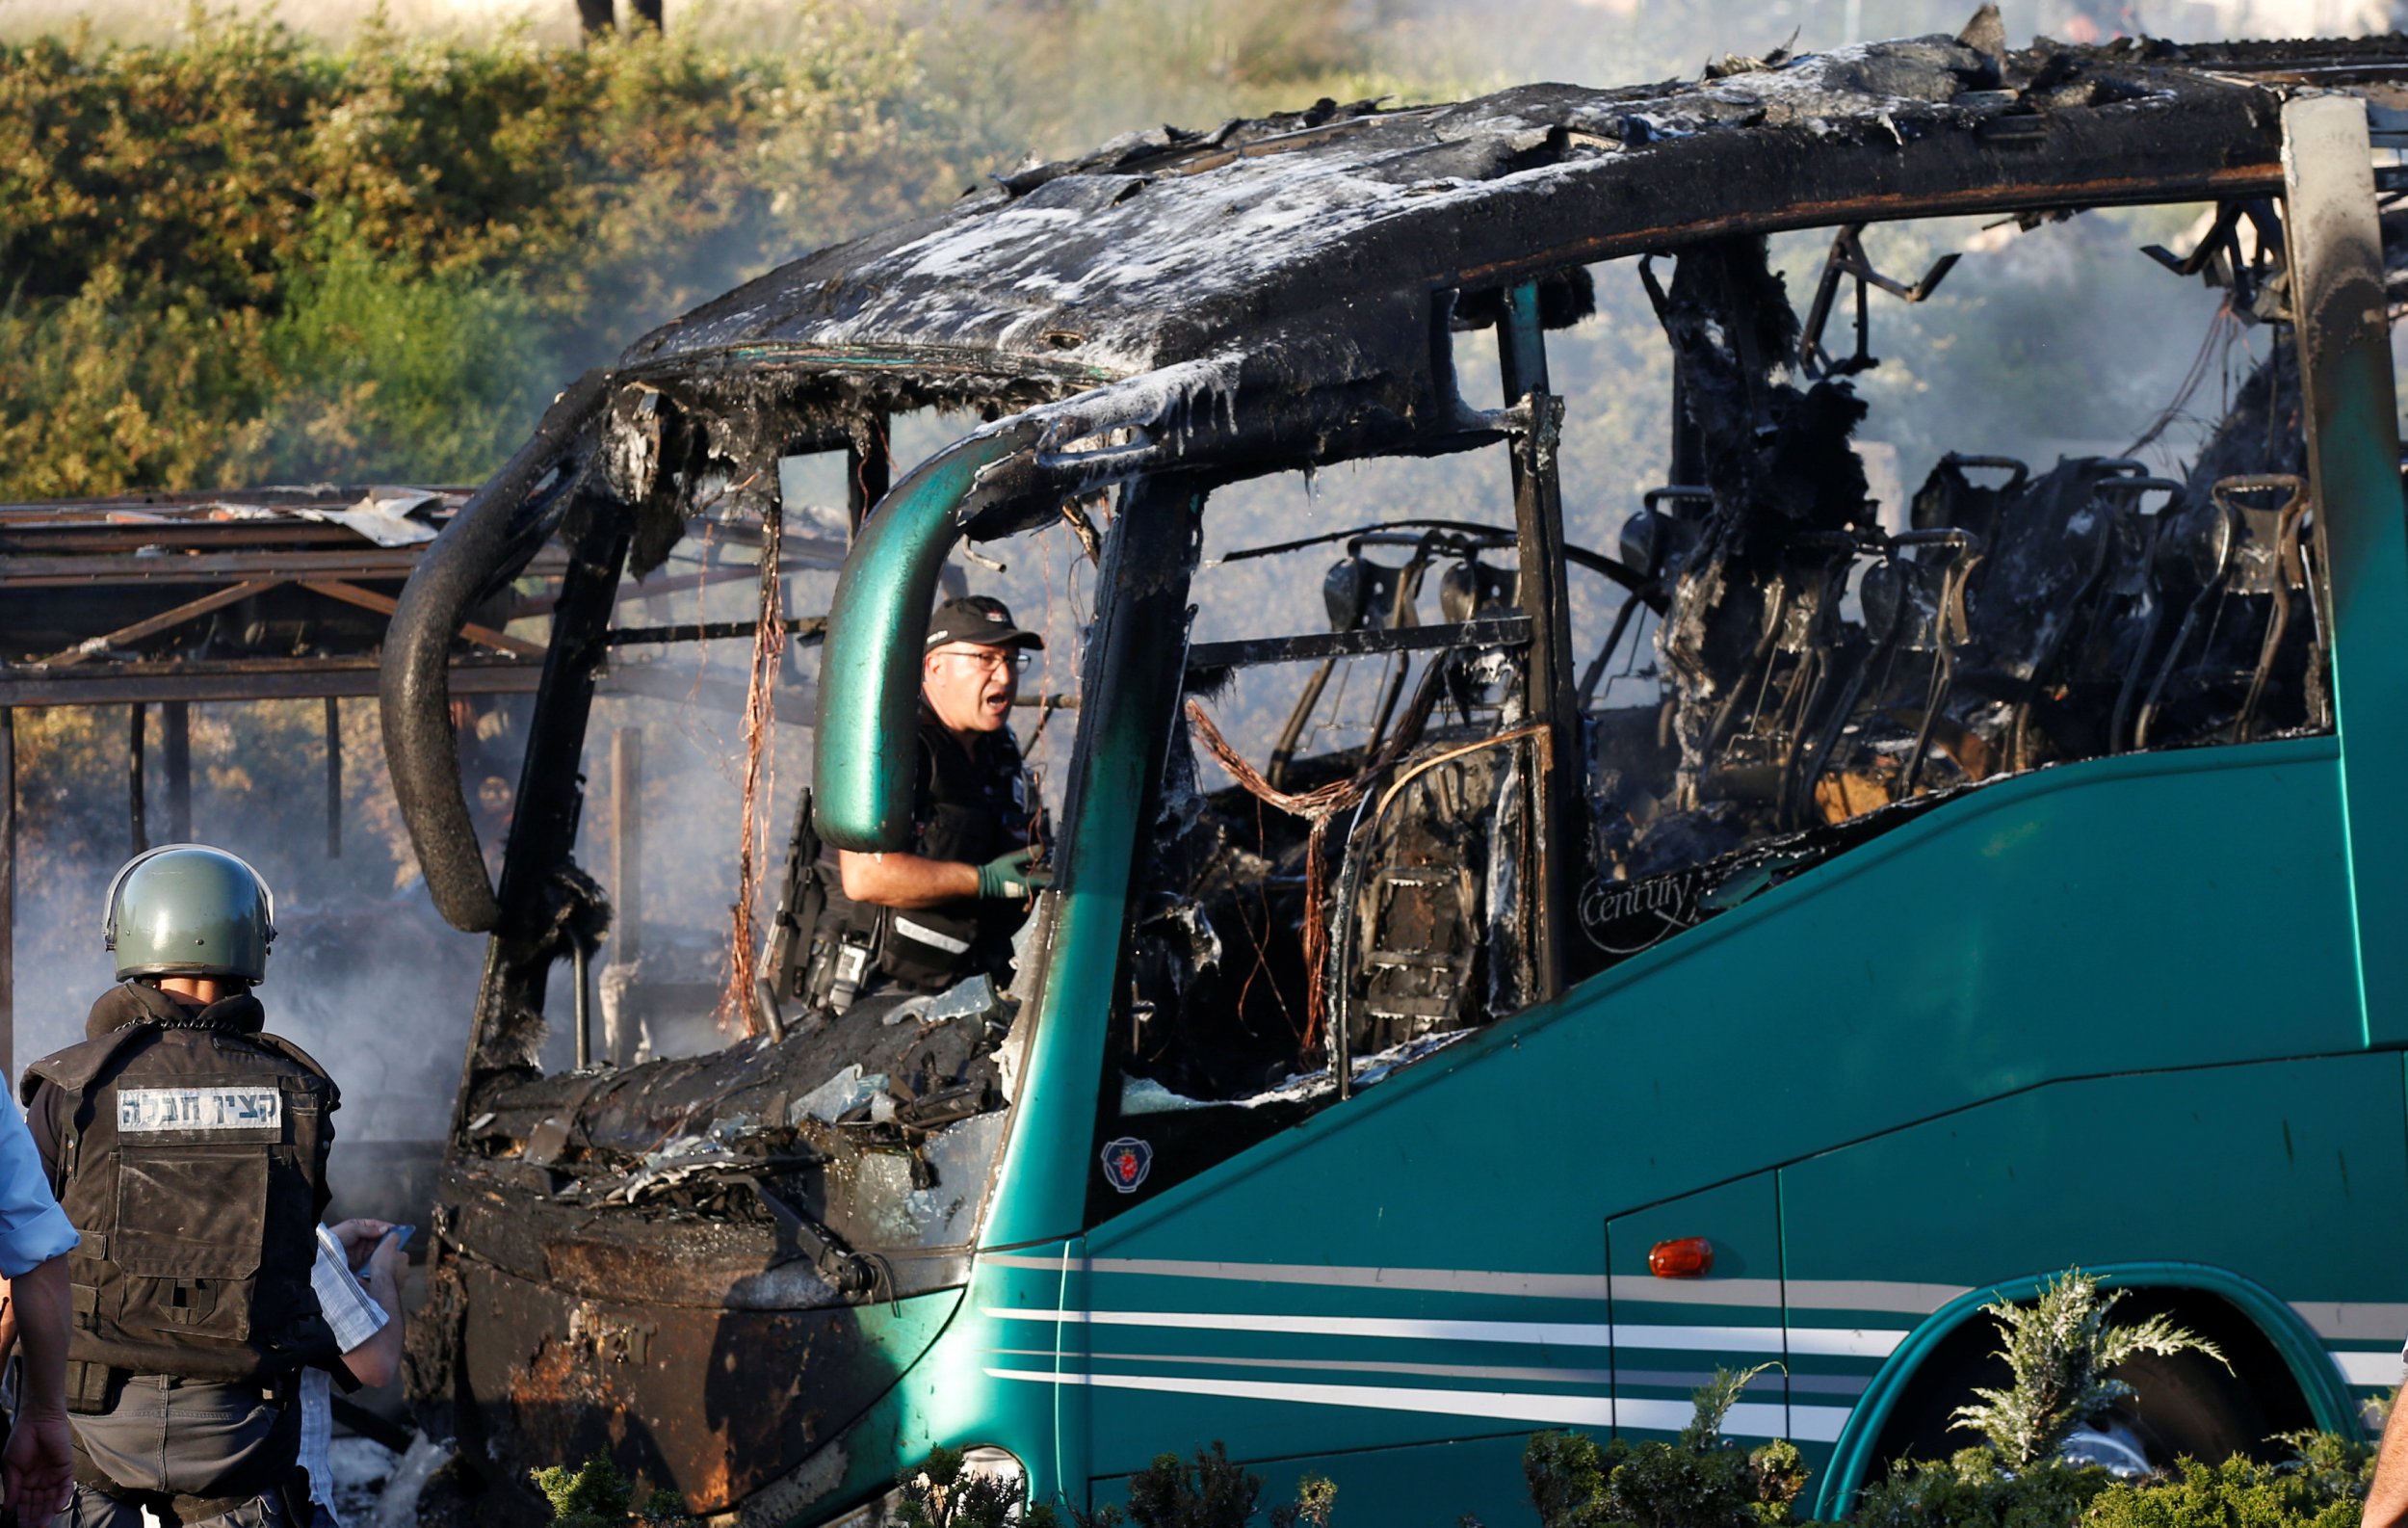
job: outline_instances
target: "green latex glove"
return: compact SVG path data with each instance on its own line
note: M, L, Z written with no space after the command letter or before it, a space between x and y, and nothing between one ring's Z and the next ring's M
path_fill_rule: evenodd
M983 899L1006 900L1023 899L1053 884L1051 870L1031 868L1034 851L1023 849L1002 856L979 868L979 896Z

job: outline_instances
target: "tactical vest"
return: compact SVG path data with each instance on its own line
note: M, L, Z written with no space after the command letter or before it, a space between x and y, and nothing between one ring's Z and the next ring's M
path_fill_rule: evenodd
M1031 847L1037 804L1025 777L1017 745L1008 729L980 734L969 751L940 723L923 716L919 735L921 760L915 790L911 852L929 858L982 865L1016 849ZM1020 903L968 897L929 909L894 909L846 898L833 863L824 867L826 908L823 921L873 949L877 968L906 986L937 989L979 971L998 972L1008 960L1012 935L1027 916Z
M30 1106L43 1082L62 1090L53 1187L83 1242L67 1255L74 1317L68 1357L84 1366L231 1383L266 1382L340 1357L311 1287L316 1227L327 1202L327 1166L339 1093L324 1069L299 1048L275 1037L140 1021L49 1056L27 1069L20 1096Z

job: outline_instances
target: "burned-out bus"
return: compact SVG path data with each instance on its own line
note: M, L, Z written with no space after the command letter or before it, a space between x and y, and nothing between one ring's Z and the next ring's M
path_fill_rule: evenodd
M1539 84L1441 107L1343 106L1130 139L1004 177L944 212L795 262L694 311L572 385L420 564L386 645L382 713L392 777L436 904L490 946L444 1171L415 1392L481 1515L532 1513L524 1470L602 1452L707 1516L816 1525L875 1508L902 1469L949 1445L1081 1512L1116 1499L1155 1454L1217 1441L1269 1481L1326 1474L1356 1522L1527 1521L1518 1457L1534 1429L1666 1435L1713 1370L1760 1366L1725 1430L1800 1443L1825 1517L1888 1461L1960 1447L1950 1412L1994 1372L1983 1304L2077 1264L2222 1347L2124 1370L2137 1394L2076 1446L2132 1468L2257 1447L2287 1427L2357 1428L2361 1401L2398 1381L2408 1254L2408 947L2398 938L2408 823L2390 729L2408 726L2408 567L2389 329L2408 41L2008 49L1991 15L1966 33L1716 66L1701 81L1608 90ZM908 831L920 654L946 569L1052 535L1086 540L1076 677L1056 687L1055 884L1036 899L1009 981L806 1012L788 957L767 962L757 1017L720 1048L632 1065L542 1067L614 890L575 863L592 691L624 598L710 509L772 523L797 463L835 463L852 497L842 572L824 620L789 617L797 657L754 674L772 703L812 696L811 822L825 844L877 853ZM1871 362L2004 390L2025 361L1971 344L1880 354L1949 269L1882 270L1885 234L1968 217L2028 239L2137 208L2181 208L2188 244L2113 257L2202 294L2255 348L2179 464L2105 448L2024 459L1965 429L1873 489ZM547 544L570 559L496 883L459 796L445 656L479 602ZM1644 303L1655 350L1629 364L1669 435L1652 482L1582 481L1579 417L1549 358L1602 302ZM1380 514L1216 543L1216 513L1267 483L1392 468ZM939 409L962 423L925 460L892 461L890 420ZM1823 250L1793 297L1767 250ZM1479 511L1414 496L1449 472ZM1215 587L1285 561L1304 579Z

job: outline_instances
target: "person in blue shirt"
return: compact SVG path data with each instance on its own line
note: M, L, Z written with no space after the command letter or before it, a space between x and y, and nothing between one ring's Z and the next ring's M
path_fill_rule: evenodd
M0 1488L20 1523L43 1523L66 1509L73 1495L73 1439L66 1407L65 1377L72 1305L65 1254L79 1244L79 1236L58 1205L23 1120L12 1111L0 1124L0 1274L8 1280L0 1293L0 1359L21 1338L24 1360L19 1370L17 1403L5 1450L0 1450Z

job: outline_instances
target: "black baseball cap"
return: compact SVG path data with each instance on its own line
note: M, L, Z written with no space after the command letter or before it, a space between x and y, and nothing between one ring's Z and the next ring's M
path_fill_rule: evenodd
M970 595L946 601L935 608L925 647L928 651L948 643L968 643L985 646L1043 649L1044 644L1039 634L1016 627L1006 604L990 596Z

